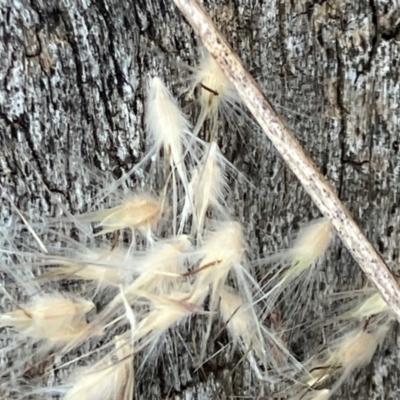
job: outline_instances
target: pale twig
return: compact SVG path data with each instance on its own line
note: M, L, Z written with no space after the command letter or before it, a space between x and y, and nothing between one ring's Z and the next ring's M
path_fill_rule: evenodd
M383 260L359 228L346 208L323 177L317 170L314 164L306 154L276 111L259 88L255 81L247 71L222 35L214 25L204 9L196 0L174 0L175 3L200 37L205 47L212 55L225 74L234 86L245 105L249 108L253 115L292 171L298 178L303 186L314 202L324 215L330 218L336 231L359 265L375 285L400 322L400 287Z

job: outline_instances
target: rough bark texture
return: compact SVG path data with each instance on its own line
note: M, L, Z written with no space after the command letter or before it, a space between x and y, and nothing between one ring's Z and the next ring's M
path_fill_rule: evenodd
M196 65L199 43L170 0L72 0L14 1L0 0L0 182L19 208L25 212L32 203L39 214L52 214L57 210L46 188L73 212L81 211L90 195L83 165L95 171L109 171L117 176L139 160L145 149L143 117L147 78L158 74L183 102L188 73L185 64ZM398 131L400 82L400 10L397 1L378 0L276 1L237 0L233 1L206 1L205 5L234 48L260 83L273 103L374 244L394 271L398 271L400 227L400 135ZM302 223L318 216L318 211L269 143L258 131L242 129L219 138L222 152L249 179L256 189L245 182L233 185L232 202L235 214L244 224L248 240L255 254L267 254L288 244L288 234ZM240 354L222 352L197 372L180 337L174 334L170 343L147 363L136 388L137 398L271 398L271 388L258 382L246 363L239 363ZM399 397L399 357L396 327L370 365L353 375L334 399L395 399ZM314 306L310 308L310 324L330 306L329 293L363 287L366 279L337 240L319 271L320 288L314 292ZM300 344L302 353L309 355L322 340L319 328L309 340ZM1 211L4 228L9 224L9 207L3 202ZM217 341L210 344L210 354L220 349ZM187 346L191 347L197 338L189 334ZM183 331L196 331L196 321Z

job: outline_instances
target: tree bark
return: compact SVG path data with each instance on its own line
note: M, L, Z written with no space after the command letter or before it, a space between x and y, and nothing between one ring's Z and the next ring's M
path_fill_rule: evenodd
M137 163L146 151L144 119L147 79L151 76L160 76L189 111L193 109L184 94L188 86L189 67L197 64L200 42L170 0L128 1L114 0L74 1L0 0L0 183L21 211L55 216L60 210L52 195L73 212L81 212L90 198L90 179L84 166L97 173L108 172L117 177ZM393 271L398 272L400 227L399 79L400 39L400 10L397 2L384 0L268 1L215 1L203 2L215 21L332 186ZM319 212L269 142L252 129L241 128L218 137L223 154L251 181L252 187L240 176L231 176L231 211L244 225L252 255L265 255L288 245L291 232L296 232L300 224L319 216ZM183 342L175 329L170 341L148 359L136 382L136 398L217 399L285 397L273 388L257 380L239 353L221 352L197 371L190 354L198 337L199 319L182 328ZM369 366L352 375L333 399L393 399L398 396L399 376L396 326ZM313 302L306 325L326 316L331 303L329 295L334 292L358 289L365 285L366 279L337 239L319 272L320 286L313 295ZM310 339L299 338L298 356L312 355L323 339L319 328ZM158 184L159 177L146 175L145 183L139 176L127 182L130 187ZM2 200L2 224L5 232L11 232L10 206ZM218 351L225 337L210 342L209 355Z

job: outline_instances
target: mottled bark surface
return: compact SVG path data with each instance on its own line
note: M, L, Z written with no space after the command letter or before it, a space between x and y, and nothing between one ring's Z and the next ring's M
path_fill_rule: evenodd
M188 65L194 66L198 58L198 41L171 1L163 0L32 1L0 0L0 182L21 210L35 209L38 214L50 215L58 209L46 188L73 212L81 211L89 198L89 179L82 165L96 172L107 171L118 176L137 162L146 150L143 116L148 76L162 77L182 103L190 107L184 94L187 87ZM228 40L260 83L268 96L374 244L394 271L398 271L400 226L399 80L400 70L400 10L397 2L384 0L270 1L235 0L204 3ZM249 179L256 189L239 177L240 182L232 183L232 207L237 218L243 222L252 253L268 254L289 244L289 232L297 230L300 224L318 216L318 211L267 140L257 131L244 129L219 137L222 152ZM199 318L182 329L187 346L175 332L157 355L152 355L139 376L136 389L137 398L271 398L271 388L258 382L246 363L239 363L241 355L229 351L221 353L197 371L189 352L196 341L196 329ZM334 399L396 399L400 397L396 327L370 365L352 376ZM366 279L337 240L318 273L321 283L315 293L308 324L329 309L331 292L361 288ZM319 328L305 341L300 341L297 353L310 354L323 341ZM8 230L10 208L4 200L2 207L3 229ZM208 353L216 352L227 339L223 337L210 344ZM138 177L130 186L141 184Z

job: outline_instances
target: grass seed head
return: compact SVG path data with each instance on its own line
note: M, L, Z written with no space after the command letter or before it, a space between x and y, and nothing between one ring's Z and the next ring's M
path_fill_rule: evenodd
M340 372L341 376L335 386L339 386L353 370L363 367L369 364L378 346L383 342L390 327L390 324L383 324L369 332L365 328L359 329L355 329L336 341L327 351L323 353L323 357L318 362L318 364L311 368L308 376L312 378L306 382L311 388L321 384L329 378ZM332 392L336 390L332 389Z
M60 266L52 268L40 278L52 277L71 278L98 282L102 287L113 286L117 286L120 284L126 283L132 280L132 265L135 261L126 251L119 249L110 250L106 249L91 250L87 249L86 253L74 255L74 258L64 260L60 259Z
M154 249L147 255L145 259L138 263L137 270L139 274L132 284L125 290L130 293L134 294L136 290L141 290L163 294L168 294L174 288L176 289L182 279L177 277L184 272L185 252L190 249L191 245L189 238L185 235L181 235L169 241L158 243Z
M385 312L389 310L388 304L384 301L380 293L375 293L370 296L361 303L341 316L339 318L352 318L360 320Z
M83 214L77 217L79 221L88 222L98 222L97 227L102 227L101 231L95 234L96 236L124 229L129 228L143 230L146 234L150 228L154 229L160 218L162 213L162 203L154 197L148 194L143 193L130 196L120 205L111 208L98 211L91 213Z
M337 348L331 356L327 364L335 366L336 365L352 369L362 367L368 364L371 360L379 343L377 336L362 330L358 332L352 332L348 335L339 343Z
M213 261L220 260L219 269L229 269L233 266L242 262L246 248L246 244L241 225L239 223L232 221L221 223L216 226L216 230L209 234L201 251L205 256L202 261L200 267L210 263Z
M225 286L220 292L220 311L222 319L227 325L228 331L235 342L242 342L244 352L253 349L260 358L263 358L264 350L262 337L260 337L259 332L258 322L254 312L243 301L240 296L231 289Z
M133 363L132 358L133 350L129 343L122 340L121 337L115 337L115 341L117 360L112 362L111 355L107 355L104 359L92 366L85 369L80 369L78 373L73 374L72 386L64 398L64 400L131 400L133 393Z
M201 86L201 98L200 96L202 107L208 110L208 114L216 113L221 100L228 92L233 90L233 87L211 54L205 51L204 52L197 71L193 78L193 86Z
M332 229L330 220L326 218L322 218L315 221L300 231L291 252L293 259L292 265L297 264L301 267L307 265L311 265L317 262L325 253L330 243L332 236Z
M235 221L230 221L219 224L214 232L212 232L206 237L205 242L199 253L203 256L200 265L196 274L196 280L192 297L192 301L198 304L202 303L208 293L209 285L212 287L212 308L215 308L216 295L218 290L224 283L231 269L240 267L244 257L246 246L241 225Z
M169 162L171 169L173 194L173 231L176 232L176 226L178 202L178 198L177 181L175 175L176 170L184 188L185 194L189 193L188 175L184 160L183 147L189 154L191 159L197 159L191 146L193 136L190 130L190 124L182 112L174 99L163 83L159 78L156 77L151 80L148 98L146 118L146 125L155 142L155 147L158 152L163 146L165 155Z
M195 312L199 312L201 309L189 301L187 293L174 293L170 296L161 296L145 292L138 291L138 295L145 297L151 300L153 304L153 308L140 322L137 329L134 333L134 336L137 341L141 341L140 346L142 347L146 346L152 342L156 342L166 330L179 323L184 319L188 317Z
M80 334L87 325L85 321L85 314L91 310L94 306L92 302L82 299L73 299L57 295L51 295L39 297L30 303L14 311L4 314L0 318L0 326L11 326L24 336L39 339L46 339L53 343L60 343L69 341Z
M201 109L197 124L194 131L196 135L207 118L211 118L211 124L214 130L216 127L218 116L218 112L224 102L231 100L234 102L234 96L235 92L234 88L210 53L204 50L200 63L192 77L192 92L195 88L199 88L200 92L200 103Z
M178 169L180 176L183 169L183 147L188 147L189 139L192 135L190 131L190 124L181 111L175 100L160 78L154 77L151 81L149 91L146 118L146 127L153 137L157 149L163 147L167 155L169 155L171 161Z
M103 234L126 228L148 230L150 227L154 229L162 213L162 206L159 200L147 194L139 194L133 196L126 200L123 204L99 213L99 222L98 226L103 228L97 235Z
M196 215L195 221L197 221L198 225L197 230L201 235L207 210L212 206L215 212L222 207L221 204L223 201L224 190L227 186L224 174L218 161L221 156L216 142L212 142L209 149L203 157L202 164L196 171L195 180L193 183L193 199Z

